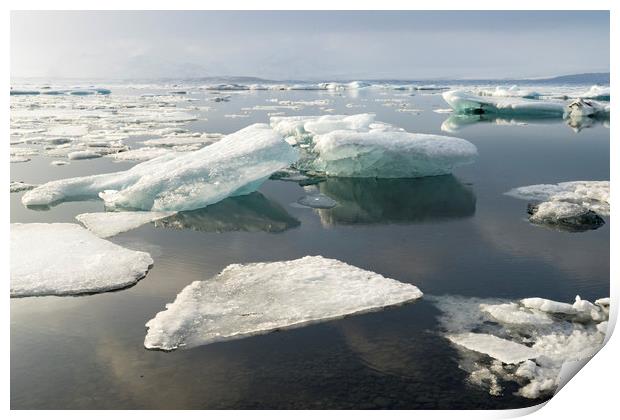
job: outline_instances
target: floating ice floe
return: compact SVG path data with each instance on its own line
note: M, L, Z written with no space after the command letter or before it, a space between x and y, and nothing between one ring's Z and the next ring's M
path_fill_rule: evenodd
M98 237L76 224L62 223L30 223L26 224L14 223L11 227L11 297L54 295L67 295L102 292L126 287L134 284L146 274L153 261L148 253L130 250Z
M82 225L99 237L104 238L110 237L139 227L147 223L167 217L175 214L175 212L152 212L146 211L136 212L129 211L125 212L112 212L90 213L77 214L76 218Z
M142 143L148 146L155 146L168 147L188 145L193 145L195 144L200 145L213 143L221 139L224 135L217 133L210 133L204 136L186 137L179 136L177 137L168 137L164 138L147 140Z
M184 346L190 347L265 333L280 329L300 327L312 323L344 317L348 315L372 311L418 299L423 295L418 288L338 261L317 256L308 256L296 260L279 262L230 265L214 278L207 281L196 281L186 287L178 294L176 299L146 324L148 330L144 344L146 348L153 349L172 350Z
M126 171L52 181L30 191L22 197L22 203L27 206L48 205L71 199L100 196L109 208L158 211L177 211L201 208L230 196L247 194L257 189L273 172L288 166L297 160L297 152L265 124L255 124L227 136L220 141L197 151L182 154L170 153L139 164Z
M350 116L338 115L327 115L319 117L271 117L271 126L286 138L289 143L297 145L305 151L296 165L297 169L322 173L328 176L347 177L408 178L449 174L454 167L472 162L478 154L474 145L463 139L434 135L409 133L391 125L375 121L375 114L359 114Z
M154 225L158 228L163 228L183 230L187 229L202 232L234 232L232 231L278 233L300 225L299 221L290 215L282 206L258 192L254 192L246 195L228 198L207 207L190 211L183 211L171 216L155 221Z
M34 184L30 184L19 181L11 181L10 184L10 192L12 193L30 190L38 186Z
M565 103L560 101L537 100L509 97L482 96L473 94L462 90L453 90L442 93L444 100L445 100L455 112L465 114L507 114L538 115L545 114L559 117L563 117L565 110Z
M69 162L61 160L55 160L50 163L50 164L54 166L62 166L69 165Z
M457 346L462 356L458 366L470 373L469 380L474 385L485 387L493 395L501 395L507 383L516 383L519 387L517 394L527 398L539 398L554 392L558 385L559 375L565 362L587 359L595 354L603 344L606 332L609 313L608 299L601 299L593 303L576 297L574 305L540 298L530 298L515 302L490 299L482 299L453 296L436 296L428 298L443 312L439 319L447 339Z
M571 231L580 231L598 228L605 223L601 216L609 216L610 212L609 199L609 181L575 181L556 184L541 184L516 188L506 193L512 197L528 200L540 201L542 203L528 205L529 220L534 223L543 224Z

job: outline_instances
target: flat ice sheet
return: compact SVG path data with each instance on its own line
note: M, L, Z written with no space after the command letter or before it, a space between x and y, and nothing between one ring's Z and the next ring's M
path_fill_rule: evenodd
M462 334L448 335L447 338L455 344L476 352L486 354L495 359L507 364L512 364L535 358L539 356L538 352L531 348L523 345L488 334L467 333Z
M182 346L194 346L270 332L277 329L299 327L308 324L374 310L419 299L422 295L418 288L344 263L340 261L319 256L307 256L297 260L229 266L213 279L193 282L180 292L175 300L146 324L148 330L144 344L146 348L172 350Z
M77 224L63 223L30 223L26 224L14 223L11 227L11 297L54 295L69 295L102 292L126 287L134 284L146 274L153 261L148 253L130 250L98 237Z
M110 237L139 227L147 223L167 217L175 214L175 212L154 212L142 211L140 212L114 212L86 213L77 215L76 218L81 224L96 235L102 238Z

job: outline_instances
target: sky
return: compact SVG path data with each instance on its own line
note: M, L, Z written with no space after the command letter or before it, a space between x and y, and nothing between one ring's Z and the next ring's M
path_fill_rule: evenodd
M12 11L11 16L11 77L102 79L139 79L212 77L221 76L251 76L277 80L430 79L443 78L512 78L541 77L590 72L608 72L610 64L609 13L586 11L561 12L557 11L492 12L462 11L443 12L413 11L388 12L324 11L313 12L253 11L189 11L181 12L159 11Z

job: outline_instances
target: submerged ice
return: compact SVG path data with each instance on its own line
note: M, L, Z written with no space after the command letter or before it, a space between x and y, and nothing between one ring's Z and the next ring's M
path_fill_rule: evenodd
M297 145L303 151L300 159L296 164L297 169L322 173L328 176L345 177L410 178L450 174L455 166L471 163L477 155L476 147L468 141L458 138L426 134L409 133L397 127L380 122L376 122L374 114L346 115L327 115L319 117L271 117L271 126L279 133L286 137L287 142Z
M49 182L28 192L21 200L26 206L41 205L51 205L59 202L78 198L99 196L109 208L161 211L193 210L217 202L227 197L250 193L260 186L272 173L293 163L297 157L297 152L265 124L254 124L227 136L220 141L194 152L182 153L169 153L139 164L126 171L67 179Z
M134 284L146 274L153 261L148 253L130 250L98 237L76 224L64 223L13 223L11 227L11 297L54 295L67 295L102 292L126 287Z
M415 300L423 296L418 288L342 262L317 256L308 256L296 260L266 263L240 264L230 265L214 278L207 281L196 281L184 288L178 295L175 300L146 324L148 330L144 344L146 348L153 349L171 350L184 346L189 347L265 333L279 329L299 327L311 323L344 317L348 315L370 311Z
M131 211L113 212L89 213L78 214L76 218L81 224L96 235L102 238L110 237L139 227L147 223L171 216L176 212L157 212L141 211L137 212Z

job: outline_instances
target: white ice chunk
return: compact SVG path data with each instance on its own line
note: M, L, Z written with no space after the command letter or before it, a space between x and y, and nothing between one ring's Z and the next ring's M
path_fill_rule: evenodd
M560 302L555 301L547 299L534 297L535 298L530 298L522 299L520 302L524 307L538 310L538 311L555 314L566 314L571 315L576 314L576 310L571 304Z
M527 98L532 99L537 98L541 96L541 94L537 92L532 90L522 89L515 85L509 87L501 86L497 86L494 90L486 89L482 89L476 92L481 96L506 97Z
M54 166L64 166L69 164L69 162L61 160L55 160L50 163L50 164Z
M520 344L491 335L487 334L471 333L458 334L448 335L447 338L454 343L465 348L476 352L485 354L504 363L512 364L530 359L534 359L539 356L539 352L527 346Z
M557 101L536 100L508 97L479 96L462 90L453 90L442 93L444 99L455 112L467 114L510 114L533 115L555 115L559 117L563 117L565 110L565 103Z
M74 126L70 125L63 125L59 126L53 126L48 129L46 133L48 136L63 137L80 137L86 135L88 132L88 126L84 125L78 125Z
M423 295L418 288L338 261L317 256L309 256L295 260L278 262L230 265L212 280L194 282L181 291L174 302L147 323L148 332L145 339L145 347L153 349L173 350L181 346L194 346L270 332L277 329L298 327L312 323L339 318L353 314L376 310L418 299Z
M576 95L578 98L591 99L607 101L611 100L610 99L610 86L602 86L594 85L588 90L584 92L580 93Z
M139 164L126 171L53 181L28 192L21 198L24 205L48 205L75 197L94 196L99 195L109 208L122 208L138 210L165 211L192 210L215 203L227 197L247 194L257 189L273 172L288 166L297 160L297 152L265 124L254 124L228 136L216 143L194 152L180 154L170 153Z
M139 212L112 212L90 213L77 214L76 218L81 224L96 235L102 238L110 237L139 227L147 223L167 217L175 214L175 212L152 212L143 211Z
M505 304L499 304L495 305L481 304L480 309L484 312L488 313L499 322L509 324L537 324L541 325L546 324L550 324L554 321L546 314L529 311L515 303L507 303Z
M102 155L96 152L88 150L85 150L81 151L76 151L68 153L67 156L70 160L76 160L89 159L98 158L102 156Z
M145 276L153 261L148 253L130 250L98 237L76 224L60 223L34 223L24 224L16 223L11 225L11 296L65 295L101 292L126 287L132 285Z

